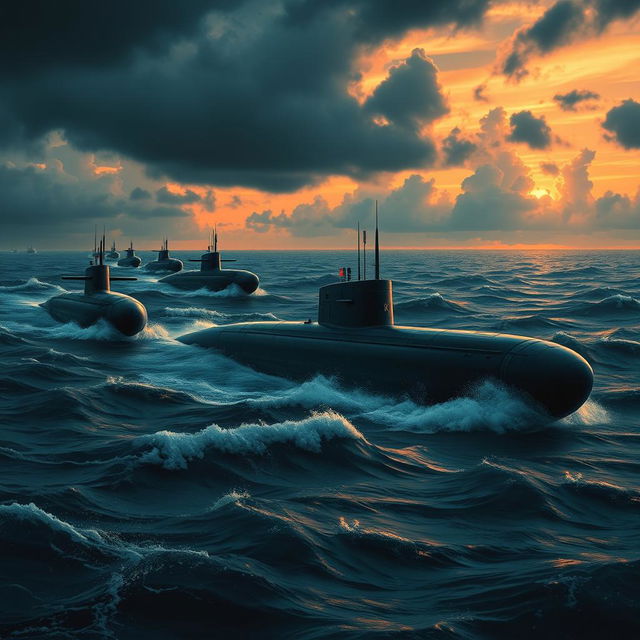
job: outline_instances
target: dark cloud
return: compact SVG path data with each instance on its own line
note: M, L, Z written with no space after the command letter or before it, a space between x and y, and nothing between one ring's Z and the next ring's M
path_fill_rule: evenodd
M411 56L399 65L391 68L387 79L380 83L365 104L365 108L375 114L383 116L390 122L398 126L417 131L423 126L448 113L448 107L441 93L437 78L437 69L422 49L414 49Z
M342 0L309 3L302 0L253 0L220 2L196 0L184 8L166 0L136 4L108 3L96 14L95 3L20 2L19 16L3 22L19 26L19 35L10 35L7 53L16 46L18 64L25 72L7 74L0 88L0 117L11 125L0 126L0 139L36 140L51 130L63 130L68 141L81 151L112 150L145 164L150 176L194 184L240 185L276 191L290 191L319 182L328 175L341 174L361 178L377 172L421 168L435 161L434 143L415 127L444 113L444 102L437 89L434 65L416 53L391 73L364 107L348 92L354 77L352 64L364 48L413 28L441 25L464 26L477 22L487 7L487 0L439 0L401 3ZM378 109L392 124L380 127L371 116ZM407 90L411 78L419 82L415 94ZM29 13L38 19L25 20Z
M510 47L500 64L498 71L515 80L519 80L528 74L527 64L534 55L544 55L569 44L580 38L593 37L603 32L613 20L632 17L640 8L640 0L559 0L548 9L533 25L518 32L511 43Z
M544 162L540 164L541 169L545 174L555 176L559 175L560 170L557 164L550 162Z
M617 19L627 19L632 17L640 8L640 0L592 0L592 4L596 12L595 19L596 26L599 31L603 31L613 21Z
M543 116L536 118L530 111L526 110L513 114L510 118L511 132L507 140L514 142L526 143L531 149L547 149L551 144L551 130Z
M245 221L245 227L259 233L267 233L272 227L281 228L288 228L292 226L291 219L283 212L275 216L271 210L265 210L260 213L254 212L247 217Z
M575 90L575 89L565 94L555 94L554 99L563 111L576 111L576 105L585 101L596 100L600 98L600 94L587 90Z
M475 87L473 91L473 96L476 101L483 102L488 102L489 100L485 93L487 88L486 82Z
M128 229L140 228L140 222L148 227L150 221L166 226L177 220L183 220L188 214L175 206L157 206L147 200L132 201L129 197L112 195L114 176L95 177L82 183L82 188L78 188L78 179L65 171L61 163L52 163L50 168L0 166L0 190L3 202L0 212L0 220L5 238L20 239L32 234L37 226L39 237L65 236L70 233L82 233L91 228L96 221L109 225L118 220L116 224L123 225Z
M151 193L148 191L139 187L135 187L131 192L129 198L132 200L143 200L151 198Z
M606 229L640 229L640 193L633 199L626 195L615 193L611 191L607 191L604 195L596 200L596 220L597 226Z
M627 149L640 148L640 103L628 98L618 106L613 108L607 113L606 118L602 125L606 129L611 132L611 138L615 140L622 146Z
M184 194L179 194L169 191L167 187L165 185L156 191L156 200L161 203L165 204L180 205L199 203L202 199L201 196L191 190L187 189Z
M429 0L404 0L400 3L395 0L303 0L286 3L289 20L295 23L306 22L338 13L343 21L349 23L354 35L358 40L370 43L384 38L399 36L408 30L420 25L468 27L479 24L490 4L489 0L451 0L447 1Z
M206 12L229 6L231 1L209 0L190 0L186 3L177 3L172 0L111 0L107 2L88 2L84 0L22 0L18 2L4 2L0 11L0 74L15 75L40 72L55 67L87 67L117 64L130 57L134 52L147 49L158 53L166 50L173 42L194 32Z
M475 143L467 139L460 137L461 131L457 126L450 133L447 137L443 139L442 150L444 154L444 162L445 166L458 166L463 165L478 147Z

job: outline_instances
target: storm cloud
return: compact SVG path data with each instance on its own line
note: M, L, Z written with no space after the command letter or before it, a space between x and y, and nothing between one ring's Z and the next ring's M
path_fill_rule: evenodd
M640 103L628 98L618 106L611 109L607 114L602 126L612 134L611 138L618 142L622 146L627 149L635 149L640 148Z
M535 56L543 56L580 39L600 35L614 20L631 18L640 8L640 0L558 0L536 21L530 26L520 30L513 39L499 66L499 72L517 81L529 74L528 63Z
M577 111L576 107L581 103L588 101L596 100L600 98L600 94L587 90L575 90L575 89L565 94L556 94L553 99L557 102L561 109L565 111Z
M338 173L359 178L379 172L427 167L436 160L434 144L419 128L446 112L432 63L417 52L391 71L365 104L361 104L347 91L354 77L353 62L361 49L414 28L445 24L458 28L477 23L487 8L488 0L464 0L398 3L339 0L325 3L285 0L230 2L196 0L183 9L171 1L143 2L124 8L123 2L108 3L96 17L94 4L23 2L3 11L3 47L16 48L15 65L0 66L2 76L0 142L35 141L51 130L61 130L69 142L81 151L110 150L145 164L151 176L192 184L239 185L275 191L292 191ZM374 123L375 112L387 118L389 124ZM409 82L416 81L413 93L408 88Z
M543 116L537 118L530 111L526 110L513 114L510 118L511 132L507 139L513 142L526 143L531 149L547 149L551 144L551 130Z
M444 156L444 166L458 166L463 165L477 148L477 144L468 139L461 136L461 130L457 127L452 130L448 136L443 139L442 148Z

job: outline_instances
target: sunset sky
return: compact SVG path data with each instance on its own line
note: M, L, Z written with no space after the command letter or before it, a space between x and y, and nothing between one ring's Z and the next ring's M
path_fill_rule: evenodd
M353 246L355 223L371 228L374 200L379 202L385 247L466 248L640 248L640 0L569 0L530 2L469 0L217 0L108 2L24 2L0 7L0 220L0 248L83 249L91 244L96 223L121 246L131 238L141 248L154 248L166 234L175 249L203 249L208 228L217 223L223 249L341 248Z

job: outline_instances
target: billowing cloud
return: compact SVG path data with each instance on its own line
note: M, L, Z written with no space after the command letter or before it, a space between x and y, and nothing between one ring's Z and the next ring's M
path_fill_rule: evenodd
M640 103L628 98L618 106L613 108L607 113L606 118L602 125L605 129L611 132L611 138L618 142L622 146L627 149L635 149L640 148Z
M190 189L186 189L184 193L178 193L170 191L165 185L156 191L156 200L160 203L180 206L198 203L202 203L207 211L213 211L215 207L215 199L210 189L204 197L196 193Z
M444 102L437 88L435 67L419 52L393 70L363 106L349 92L355 59L363 49L413 28L443 25L459 27L477 23L488 6L488 0L436 0L428 3L414 2L401 6L386 0L372 4L363 0L340 0L324 3L295 0L195 1L179 11L172 2L161 0L118 12L111 2L101 14L93 5L66 11L59 7L42 9L42 3L25 1L10 21L3 16L2 33L15 29L9 41L19 39L16 69L0 68L4 77L0 89L0 139L36 140L52 129L60 129L74 146L82 151L111 150L145 164L151 176L190 184L239 185L275 191L292 191L338 173L359 178L379 172L426 167L435 160L434 143L417 126L444 113ZM392 123L384 127L372 120L376 110ZM26 19L40 11L47 13L40 20ZM124 14L116 29L108 25Z
M365 104L366 109L398 126L418 131L425 125L448 113L448 109L437 80L437 69L422 49L414 49L410 57L400 64L391 68L387 79L380 83Z
M514 142L526 143L531 149L547 149L551 144L551 130L543 116L537 118L530 111L526 110L513 114L510 119L511 132L507 139Z
M471 155L477 148L477 144L468 139L461 136L461 130L457 127L452 130L448 136L443 139L442 147L442 151L444 155L444 166L457 166L464 165Z
M514 37L499 66L499 71L511 79L520 80L529 73L527 66L531 58L548 54L579 39L596 36L603 32L613 20L631 18L640 8L640 0L558 0L533 24L520 30Z
M556 94L554 97L554 102L555 100L563 111L576 111L576 107L581 103L588 101L596 100L600 98L599 94L595 92L587 90L575 90L575 89L565 94Z
M541 167L546 174L557 176L554 199L548 195L534 197L535 185L529 169L508 145L509 137L504 109L496 107L480 120L480 129L474 139L475 150L471 157L475 168L462 182L461 191L455 198L437 188L435 180L416 174L407 178L402 185L388 192L379 187L361 187L346 195L340 204L332 208L325 199L318 197L311 203L298 205L289 213L282 211L276 214L269 210L253 213L246 220L246 227L261 232L279 229L293 236L308 237L335 235L345 228L355 228L357 222L370 223L375 200L379 201L386 232L397 233L460 234L467 237L525 231L584 233L594 230L640 228L640 194L634 198L611 192L600 198L592 195L593 183L589 175L595 152L586 148L562 167L552 163L542 163Z
M158 203L152 199L148 180L143 182L144 186L133 186L139 177L140 170L131 170L112 159L114 167L106 167L100 163L110 158L80 153L57 141L55 146L47 147L42 163L10 162L0 163L0 191L3 195L0 210L0 223L3 229L3 237L10 240L32 236L37 227L37 235L53 243L59 238L74 236L79 238L91 234L94 224L105 225L107 229L132 236L148 232L149 227L156 227L175 237L181 237L196 230L189 211L173 203Z

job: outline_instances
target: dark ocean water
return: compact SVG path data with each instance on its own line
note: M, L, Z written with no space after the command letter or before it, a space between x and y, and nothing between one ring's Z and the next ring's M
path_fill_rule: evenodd
M355 263L346 252L227 252L262 277L259 295L175 291L138 269L139 281L117 283L148 306L150 325L142 336L114 342L107 326L86 329L55 323L38 304L75 284L58 280L60 273L81 273L87 253L0 254L0 462L0 637L5 638L415 638L640 638L640 252L383 252L383 275L394 280L397 324L500 331L547 338L577 350L591 362L596 374L593 397L578 413L552 425L529 425L523 401L487 382L471 396L428 408L401 399L345 390L321 376L299 384L257 373L211 351L175 342L175 337L197 328L234 321L315 317L318 286L334 281L338 267Z

